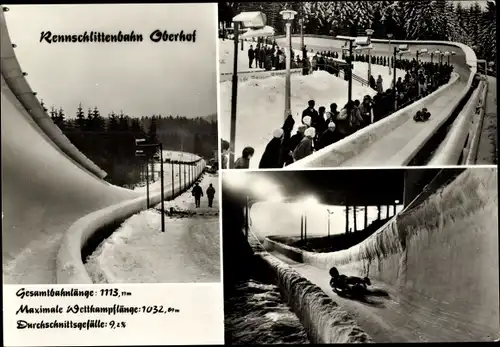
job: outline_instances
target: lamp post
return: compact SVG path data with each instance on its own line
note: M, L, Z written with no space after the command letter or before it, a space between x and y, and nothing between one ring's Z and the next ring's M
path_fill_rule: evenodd
M397 111L397 102L396 83L396 64L397 54L399 50L398 47L394 47L394 53L393 57L394 59L393 70L394 68L393 75L393 85L394 107L394 111Z
M393 34L392 33L388 33L387 36L389 40L389 57L390 57L392 53L391 44L391 40L393 36ZM390 76L392 71L391 68L390 63L388 60L388 68L389 74Z
M333 213L334 215L334 212L329 210L330 209L327 209L328 217L328 237L329 239L331 234L330 229L330 217Z
M371 73L371 35L373 35L374 31L373 29L366 29L366 33L368 37L368 76L367 81L370 81Z
M304 52L305 47L304 40L304 20L305 19L301 18L299 20L300 25L301 43L301 52Z
M291 43L291 25L294 18L297 12L292 10L284 10L280 12L280 14L286 23L286 36L288 44L288 47L286 55L286 68L285 91L285 104L284 119L286 120L291 113L291 54L292 50Z

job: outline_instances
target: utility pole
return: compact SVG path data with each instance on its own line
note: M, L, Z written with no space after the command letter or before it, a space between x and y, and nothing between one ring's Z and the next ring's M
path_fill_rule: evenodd
M352 101L352 72L353 68L352 57L353 45L353 41L351 40L349 40L349 67L348 72L349 70L348 89L348 101Z
M238 42L240 23L238 22L234 22L234 59L233 66L232 85L231 108L230 133L230 141L229 164L229 168L234 170L235 158L235 151L236 129L237 97L238 75L237 77L238 61Z

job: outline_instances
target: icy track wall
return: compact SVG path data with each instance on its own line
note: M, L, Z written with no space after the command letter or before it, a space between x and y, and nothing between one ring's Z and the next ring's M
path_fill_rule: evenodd
M93 284L92 280L86 270L82 259L81 252L90 238L98 236L99 230L107 226L120 223L135 214L146 209L146 197L143 196L138 198L115 204L82 217L71 226L66 233L62 241L57 257L56 261L57 283L64 284ZM168 188L164 192L166 197L173 199L189 188L202 175L206 162L202 159L198 159L196 166L198 168L197 175L181 187ZM153 206L161 202L161 191L150 195L150 206Z
M447 302L453 309L453 314L480 325L494 327L499 325L498 222L497 168L472 168L463 172L453 182L434 193L422 203L412 209L403 211L365 241L349 249L340 252L320 254L296 250L302 254L303 262L325 269L335 266L349 265L349 269L359 275L372 277L385 283L399 287L401 291L414 291L441 302ZM293 247L280 244L276 249Z
M107 176L107 173L102 170L75 147L52 121L49 116L44 110L36 96L24 76L19 63L16 57L6 24L3 7L0 13L0 33L1 37L0 62L1 73L6 83L12 92L32 118L45 134L58 148L62 152L76 164L101 179Z
M334 155L338 157L337 161L340 163L357 154L361 149L366 147L389 131L392 131L397 124L394 119L399 118L407 120L408 115L413 116L419 108L423 107L425 102L435 98L448 89L450 85L458 81L454 80L427 97L416 102L397 112L383 121L368 127L352 135L347 139L325 148L292 165L296 168L314 166L320 166L327 156L329 164L332 160L331 156ZM477 59L476 55L472 49L466 45L460 43L440 41L413 41L391 40L391 44L406 44L414 46L422 46L431 45L448 47L457 48L464 52L467 67L461 66L456 67L462 70L467 69L469 72L468 80L464 89L454 100L453 105L449 105L448 109L450 115L454 112L456 108L467 95L472 86L473 80L477 71ZM330 36L318 35L303 35L307 38L323 39L326 41L343 41L350 37L334 38ZM388 44L388 40L376 39L372 39L372 43L384 44ZM430 136L440 128L438 124L432 133L426 135ZM405 153L406 157L410 156L412 151ZM408 161L408 158L402 158L401 161ZM376 128L377 135L372 133ZM275 38L282 38L285 36L278 36ZM428 139L417 139L423 141ZM368 129L371 134L368 136Z
M297 315L302 324L308 333L308 336L312 343L324 344L341 343L369 343L374 341L359 327L352 317L344 311L318 287L301 276L289 266L276 259L271 254L260 253L260 256L269 267L270 271L275 274L277 284L280 288L293 312Z

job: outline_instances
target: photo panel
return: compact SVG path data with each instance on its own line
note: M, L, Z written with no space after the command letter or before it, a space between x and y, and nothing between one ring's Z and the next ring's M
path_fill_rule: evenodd
M253 171L231 170L222 172L222 201L225 339L226 344L300 344L416 342L449 342L498 341L499 302L498 177L497 167L443 168L429 168L299 171Z
M3 6L0 14L2 94L1 106L2 176L2 249L4 292L4 344L11 346L135 345L210 344L223 343L223 316L221 251L219 205L217 94L217 3L172 4L24 5Z
M305 168L493 165L497 163L497 139L495 1L442 1L421 3L416 8L412 2L382 1L360 2L351 1L299 2L272 2L219 3L219 42L221 159L223 167L239 169L298 169Z

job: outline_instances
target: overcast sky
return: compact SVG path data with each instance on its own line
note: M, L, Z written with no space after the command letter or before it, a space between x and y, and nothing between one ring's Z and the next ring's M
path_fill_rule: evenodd
M105 4L101 5L12 5L9 12L4 13L12 42L16 44L15 52L23 70L28 73L27 79L32 88L45 103L48 108L52 105L63 107L69 115L73 116L80 101L86 109L97 105L103 115L122 110L132 117L150 116L154 113L168 114L190 117L205 116L217 112L216 4ZM115 35L120 30L124 32L142 33L145 41L138 43L52 43L40 42L41 31L50 31L54 34L82 34L86 31L97 31ZM196 31L196 43L166 42L153 43L148 37L155 29L166 30L172 33Z

